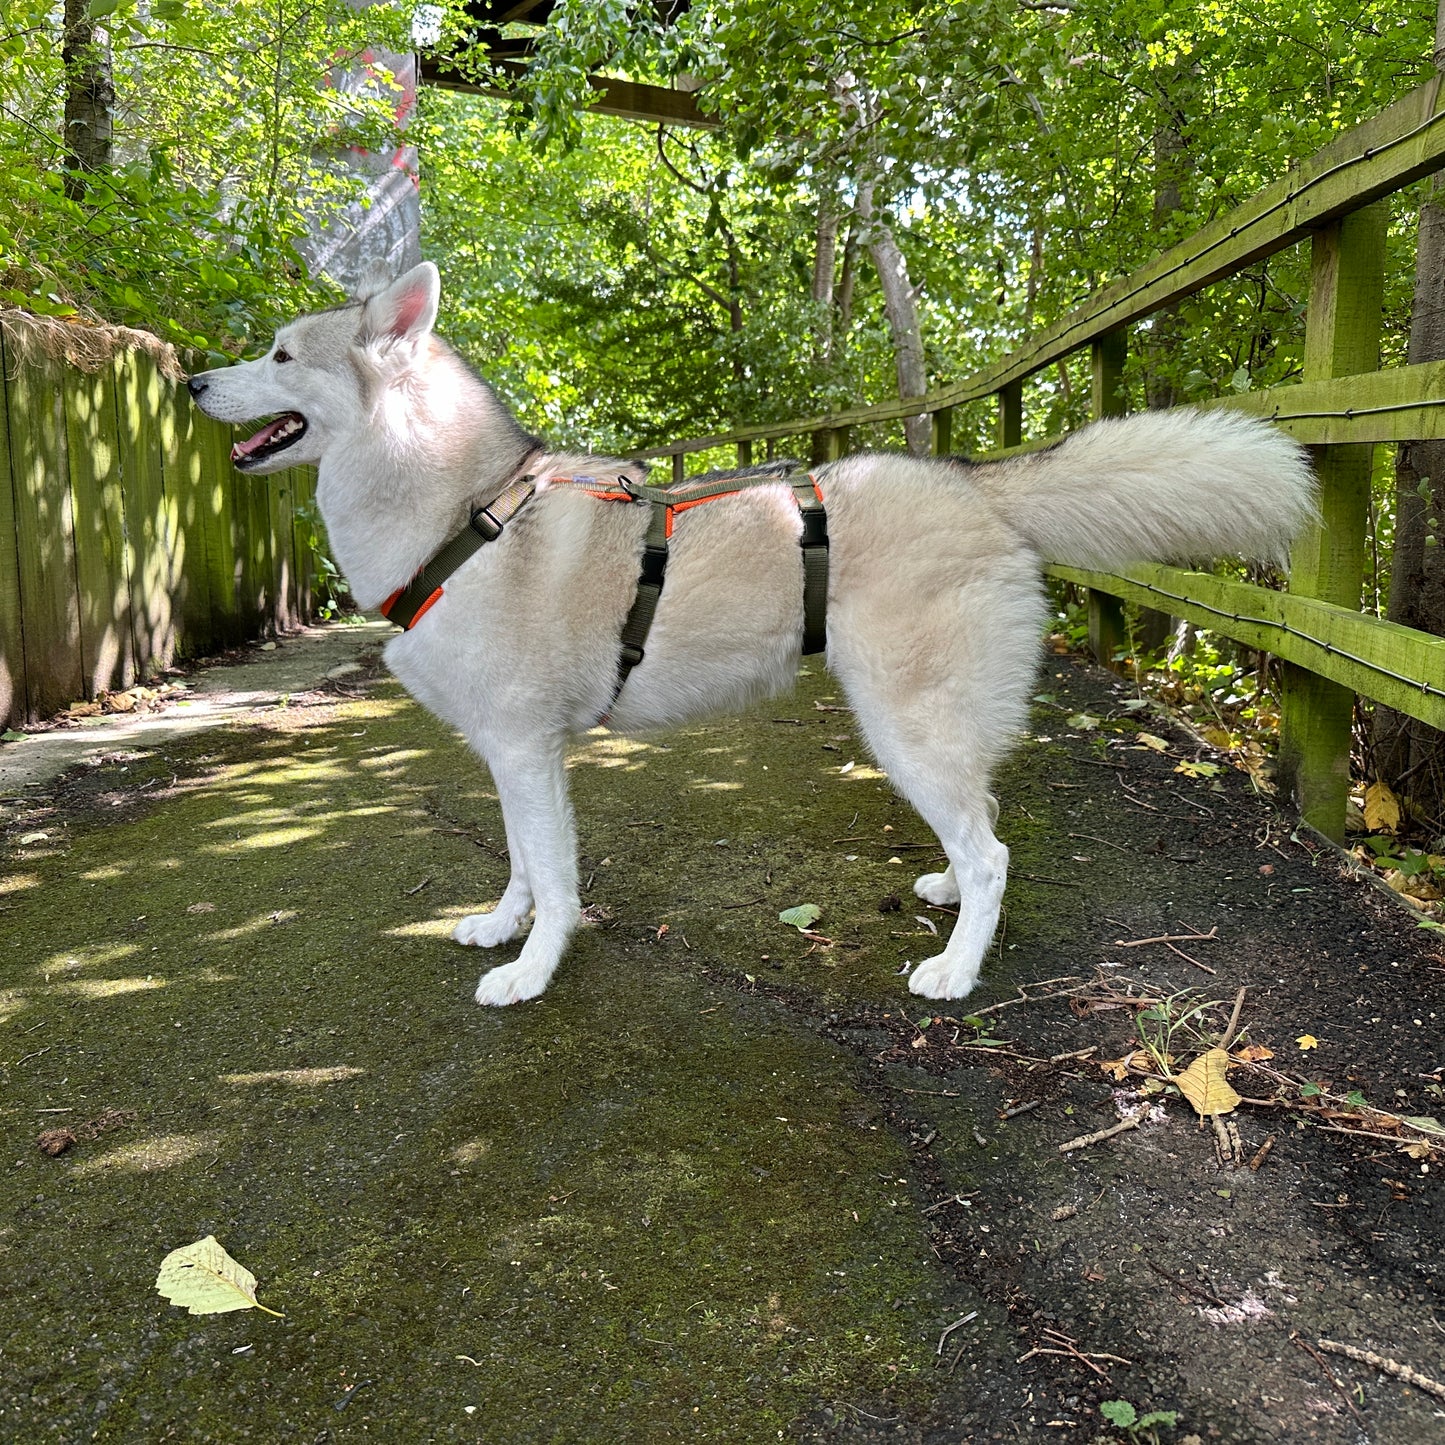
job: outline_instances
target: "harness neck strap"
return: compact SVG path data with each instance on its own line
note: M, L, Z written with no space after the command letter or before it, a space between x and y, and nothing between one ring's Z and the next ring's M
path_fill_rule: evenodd
M536 484L532 476L524 474L511 482L485 506L474 509L470 514L468 526L448 540L410 580L381 604L380 610L386 619L404 630L410 630L420 618L442 595L443 583L482 547L500 536L506 523L522 508L535 492Z

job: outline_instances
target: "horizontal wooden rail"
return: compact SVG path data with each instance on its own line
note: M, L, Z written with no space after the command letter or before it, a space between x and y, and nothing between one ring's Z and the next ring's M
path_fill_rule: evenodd
M1441 105L1441 80L1438 76L1370 119L1343 134L1238 207L1164 253L1139 270L1100 290L1087 302L990 367L961 381L915 397L676 442L634 453L640 457L678 455L735 444L860 424L890 422L986 398L1053 364L1117 328L1133 323L1262 257L1292 246L1324 225L1445 166L1445 111Z
M1142 606L1182 616L1255 649L1264 650L1438 728L1445 728L1445 640L1342 607L1202 572L1152 564L1136 566L1114 575L1055 565L1047 570L1051 576L1119 597Z

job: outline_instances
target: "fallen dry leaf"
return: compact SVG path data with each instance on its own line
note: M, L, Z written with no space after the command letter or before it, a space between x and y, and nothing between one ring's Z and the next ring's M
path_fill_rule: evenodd
M1401 808L1398 799L1386 783L1377 780L1366 789L1363 809L1366 826L1372 831L1397 832L1401 819Z
M1227 1081L1226 1071L1231 1061L1226 1051L1220 1048L1214 1048L1195 1059L1174 1081L1182 1093L1202 1118L1232 1112L1241 1101L1241 1097Z

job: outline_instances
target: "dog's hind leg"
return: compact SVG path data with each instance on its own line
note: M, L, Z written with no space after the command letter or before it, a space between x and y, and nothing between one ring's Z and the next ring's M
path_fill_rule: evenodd
M514 939L522 929L532 909L533 898L521 846L504 814L510 870L508 882L501 897L490 912L467 915L457 925L452 935L457 942L470 946L495 947Z
M914 893L926 902L944 906L957 906L960 902L960 891L954 866L951 862L944 872L920 875L914 882ZM985 795L989 813L990 828L996 826L998 814L998 800L990 793Z
M580 919L574 818L567 792L563 739L555 737L528 749L511 745L503 751L489 751L487 758L500 798L510 845L519 851L525 887L530 889L536 920L518 958L481 976L475 999L480 1004L504 1005L535 997L547 986Z
M999 917L1010 853L993 834L999 807L989 789L993 773L1025 722L1038 662L1038 640L1044 609L1034 559L1024 552L984 558L961 586L941 567L910 591L873 586L839 598L836 612L830 610L829 665L848 693L857 721L890 781L937 835L948 860L947 870L919 878L915 891L928 901L959 904L959 917L942 953L915 966L908 985L914 993L933 998L963 998L975 987Z

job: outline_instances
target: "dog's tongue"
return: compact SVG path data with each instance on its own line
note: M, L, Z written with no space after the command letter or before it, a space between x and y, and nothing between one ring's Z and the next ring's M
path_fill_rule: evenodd
M278 434L292 426L299 418L294 414L288 413L267 425L247 440L235 443L231 451L232 460L236 460L249 455L263 447L276 438Z

